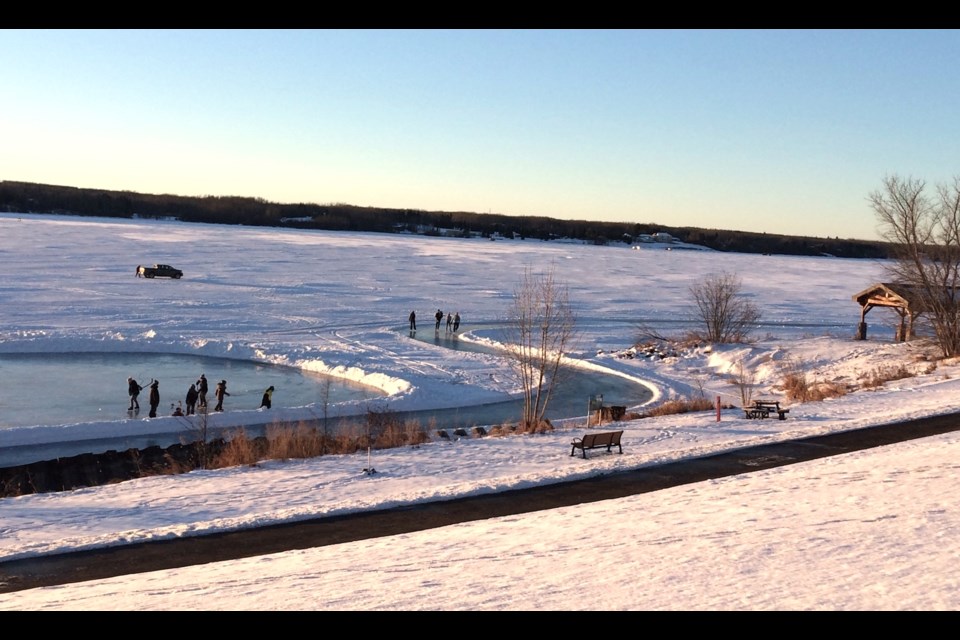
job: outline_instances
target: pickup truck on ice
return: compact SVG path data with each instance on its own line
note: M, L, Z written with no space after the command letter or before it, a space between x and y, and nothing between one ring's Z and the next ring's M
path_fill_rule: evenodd
M156 264L152 266L140 266L138 275L146 278L167 277L178 279L183 276L183 272L169 265L161 264Z

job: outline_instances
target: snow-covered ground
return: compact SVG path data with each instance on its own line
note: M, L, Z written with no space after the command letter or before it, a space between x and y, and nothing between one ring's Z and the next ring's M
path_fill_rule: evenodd
M499 356L452 350L410 338L406 318L416 309L419 329L433 331L431 315L437 308L461 312L461 339L496 344L505 310L524 268L552 269L569 288L582 336L571 355L580 364L642 379L654 392L653 402L701 395L737 407L744 370L755 385L754 396L782 399L784 373L802 371L812 380L854 386L888 368L903 366L918 375L822 402L791 403L788 420L747 420L738 408L624 422L624 455L570 456L570 440L583 433L584 420L565 421L549 434L459 439L363 455L269 462L249 467L141 479L108 486L0 499L0 560L211 532L510 489L629 469L751 445L960 410L959 364L934 360L922 342L893 343L894 314L873 310L868 341L852 340L860 310L851 296L883 278L882 265L871 261L602 247L568 243L295 231L157 221L0 214L0 270L9 275L0 286L0 353L91 351L188 353L291 365L373 384L386 391L392 410L463 406L517 391ZM0 595L0 609L956 609L960 604L955 574L960 516L953 507L960 436L949 435L616 500L331 547ZM744 290L765 312L752 344L692 347L663 358L626 357L646 326L677 336L690 326L690 286L721 271L738 275ZM144 420L33 426L0 430L0 447L54 439L83 440L92 432L143 428ZM136 264L169 263L186 271L182 281L136 279ZM278 409L275 419L294 419L310 407ZM243 424L252 414L229 411L214 417ZM583 563L578 548L603 548L605 552ZM171 418L158 417L149 426L160 430Z

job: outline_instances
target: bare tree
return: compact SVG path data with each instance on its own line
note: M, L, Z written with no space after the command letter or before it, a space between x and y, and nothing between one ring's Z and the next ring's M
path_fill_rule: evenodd
M208 406L205 404L199 406L192 419L185 417L179 419L188 425L188 432L192 438L190 441L195 448L197 456L197 464L200 469L206 469L210 462L210 451L208 446L209 434L209 421Z
M332 382L331 377L327 374L321 387L321 398L323 409L322 436L321 443L321 455L325 455L329 437L328 424L328 417L330 400L331 386Z
M525 431L538 431L542 425L551 395L562 376L564 354L574 343L576 319L569 302L568 287L557 281L553 268L545 273L534 273L528 266L513 293L512 301L507 313L508 352L524 392L524 404L521 419L521 428Z
M737 362L732 374L732 383L736 386L739 391L741 402L741 406L745 408L749 407L753 401L753 395L756 384L756 372L748 367L741 358Z
M741 282L737 276L726 272L707 276L703 282L691 286L690 293L696 305L697 320L701 322L705 333L696 335L698 339L716 343L737 343L746 341L751 330L761 318L761 313L758 307L741 295Z
M960 282L960 177L955 177L952 184L937 186L935 198L926 194L926 182L917 179L889 176L884 178L882 187L869 195L869 201L877 216L881 236L894 246L894 260L885 268L892 281L910 286L919 298L919 309L932 326L939 347L944 357L950 357L960 354L960 314L958 310L958 286Z

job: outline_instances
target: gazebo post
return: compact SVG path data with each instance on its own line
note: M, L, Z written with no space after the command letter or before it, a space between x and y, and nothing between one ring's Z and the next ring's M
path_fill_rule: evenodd
M865 321L865 315L872 305L868 304L861 305L861 317L858 325L855 340L867 340L867 324Z

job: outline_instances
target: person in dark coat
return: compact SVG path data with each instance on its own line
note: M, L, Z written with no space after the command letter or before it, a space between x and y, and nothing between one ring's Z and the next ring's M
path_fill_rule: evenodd
M435 315L436 322L435 329L437 331L439 331L440 326L444 316L443 310L438 309Z
M158 386L158 381L154 380L150 386L149 398L150 408L149 417L153 418L157 417L157 411L160 401Z
M128 377L128 394L130 398L130 404L128 408L129 412L135 409L139 412L140 406L139 408L138 396L143 387L138 384L136 380L131 377Z
M416 331L416 316L415 311L411 311L409 316L410 330L411 331Z
M191 384L186 395L186 415L191 415L195 414L196 406L198 400L199 394L196 387L196 384Z
M198 406L201 408L207 408L208 381L202 373L196 384L198 395Z
M460 315L458 311L454 316L453 323L453 330L454 332L458 331L460 323Z
M262 397L261 408L266 407L264 408L270 409L272 405L272 394L274 391L274 386L271 386L266 389Z
M453 318L452 314L448 312L446 318L446 329L447 333L452 331Z
M217 399L217 403L214 410L218 412L223 412L223 401L225 396L230 396L231 394L226 391L226 380L221 380L217 385L215 389L215 395Z

